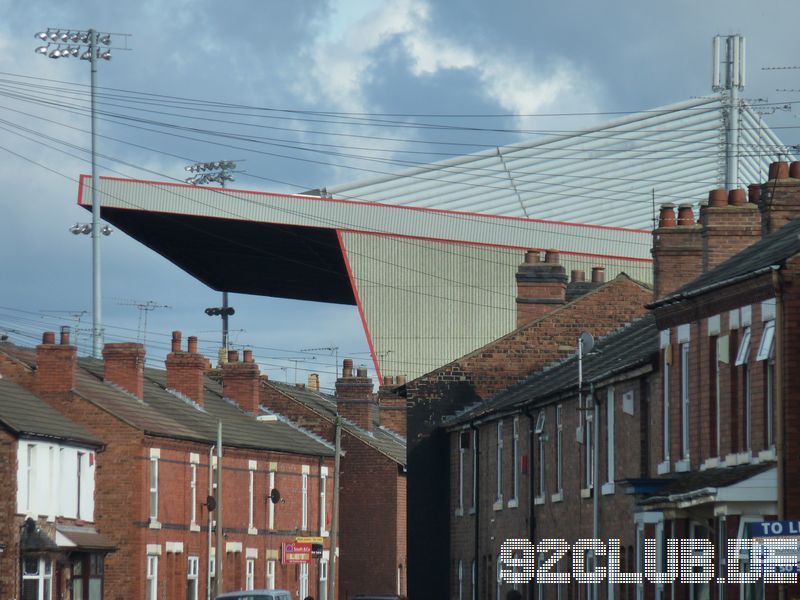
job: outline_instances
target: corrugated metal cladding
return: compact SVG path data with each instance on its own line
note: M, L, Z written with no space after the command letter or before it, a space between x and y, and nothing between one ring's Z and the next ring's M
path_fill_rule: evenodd
M424 374L474 350L513 330L516 322L516 269L524 258L524 250L474 246L344 232L342 237L378 363L383 375L404 374L411 378ZM573 269L584 269L588 276L593 266L605 266L607 281L623 271L633 278L647 282L652 278L651 263L621 259L609 259L561 253L561 261L568 274Z
M337 197L401 205L634 228L652 227L652 195L657 202L699 202L707 198L708 191L724 184L726 101L718 95L670 105L610 122L601 126L576 132L549 132L535 141L499 148L363 181L327 187L327 192ZM789 151L753 110L745 103L742 113L739 148L739 185L744 186L765 180L769 163L790 156Z
M122 208L178 214L328 228L508 246L542 248L557 248L564 251L649 258L650 236L642 231L597 227L578 226L567 223L448 212L437 210L422 210L371 203L346 202L307 196L289 196L251 191L208 188L153 182L101 178L102 205ZM84 188L82 196L88 205L89 191ZM82 181L86 189L90 186L90 178Z

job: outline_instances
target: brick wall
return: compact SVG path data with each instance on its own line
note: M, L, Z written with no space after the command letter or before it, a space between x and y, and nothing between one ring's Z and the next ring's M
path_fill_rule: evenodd
M18 569L19 563L18 545L19 541L19 520L12 517L16 514L17 476L17 438L0 427L0 479L3 483L4 492L0 495L0 542L6 546L5 550L0 553L0 598L14 598L19 597L18 583L19 573Z

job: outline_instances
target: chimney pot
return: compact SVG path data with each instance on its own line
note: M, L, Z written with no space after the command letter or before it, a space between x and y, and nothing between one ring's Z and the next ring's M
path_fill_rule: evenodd
M605 280L605 268L603 267L597 266L592 268L592 283L603 283Z
M538 250L529 250L525 252L524 264L535 264L540 262L540 254Z
M362 378L366 378L367 376L367 368L362 366L361 366L357 368L357 377Z
M70 345L70 326L62 326L60 329L60 345Z
M308 389L315 391L319 391L320 387L319 382L319 375L315 373L310 373L308 376L308 386L307 384Z
M571 270L571 283L580 282L585 282L585 272L582 270Z
M747 203L746 193L744 189L740 188L729 190L728 197L728 204L735 206L739 206L743 205Z
M800 179L800 161L793 161L790 165L789 176L792 178Z
M681 204L678 208L678 220L677 222L678 226L690 226L695 224L694 213L693 208L691 204Z
M404 375L397 375L395 379L396 386L397 385L405 385L407 381L407 377Z
M174 352L181 352L181 339L182 335L180 331L177 330L172 332L171 351Z
M552 264L559 264L559 251L550 249L546 251L545 258L545 263Z
M228 353L228 363L237 363L239 359L238 351L234 350L229 350Z
M188 336L188 352L194 354L198 353L198 341L196 336Z
M659 228L674 227L676 224L675 213L674 209L675 205L671 203L667 203L660 206L659 223Z
M383 379L383 385L386 386L392 386L394 382L394 378L391 376L383 376L382 381Z
M342 377L344 378L353 377L353 363L352 359L347 358L343 360L343 366Z
M724 188L717 188L709 192L709 198L708 205L711 207L720 207L728 205L728 191Z
M42 343L45 344L55 344L55 333L50 331L47 331L43 333L42 339Z
M784 161L780 161L771 163L768 176L770 180L781 179L786 179L789 175L789 164Z
M750 184L748 187L748 202L758 205L760 203L761 189L761 184Z
M243 362L248 363L253 363L253 354L252 349L245 349L243 352Z

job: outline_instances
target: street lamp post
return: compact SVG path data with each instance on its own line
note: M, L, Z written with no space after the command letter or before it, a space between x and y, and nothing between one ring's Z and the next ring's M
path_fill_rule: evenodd
M100 228L100 202L97 194L98 184L96 158L97 152L96 81L98 59L111 60L111 33L99 33L93 29L81 31L50 28L34 35L43 44L36 48L35 52L53 59L75 57L89 61L91 66L90 94L91 128L91 183L92 221L90 231L92 242L92 355L100 359L102 342L102 307L101 296L100 239L101 234L109 235Z

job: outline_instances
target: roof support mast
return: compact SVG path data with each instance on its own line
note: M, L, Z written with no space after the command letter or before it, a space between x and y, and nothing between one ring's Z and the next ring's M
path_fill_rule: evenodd
M745 87L745 38L739 34L725 37L725 56L722 61L720 56L721 36L715 36L713 40L713 66L712 89L717 92L727 91L727 117L725 143L725 179L724 184L727 189L734 189L738 184L739 139L741 109L740 93Z

